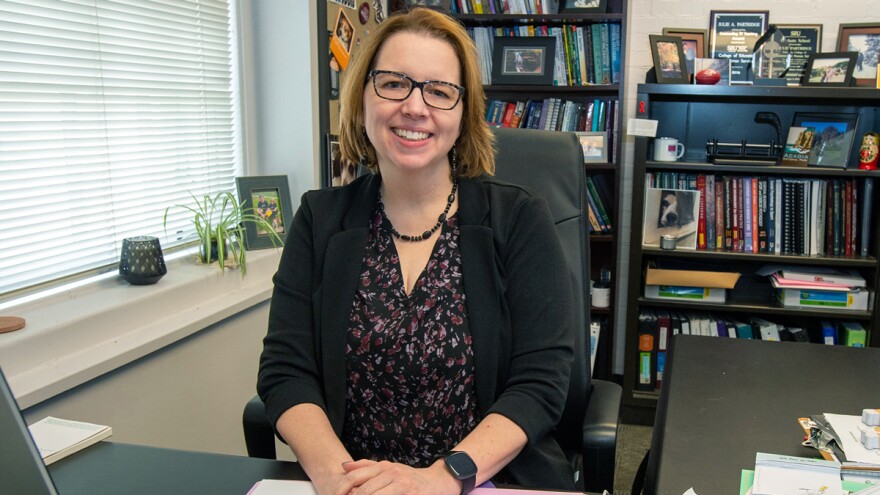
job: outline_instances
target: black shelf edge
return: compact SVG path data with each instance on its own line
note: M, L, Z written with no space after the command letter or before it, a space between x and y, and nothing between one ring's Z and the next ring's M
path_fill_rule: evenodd
M615 235L613 234L598 234L590 233L589 238L591 242L598 242L609 243L614 241Z
M763 261L769 263L785 263L809 265L838 266L870 268L876 268L877 259L873 257L833 257L753 253L745 253L724 251L694 250L664 250L656 247L642 246L642 252L647 255L684 258L708 258L722 260L736 260Z
M610 307L603 308L599 308L591 306L590 309L590 313L596 315L607 315L611 314L611 312Z
M624 14L618 13L590 14L580 14L568 13L566 14L453 14L453 17L466 24L496 24L500 23L519 24L540 24L544 23L557 24L570 24L604 22L622 22Z
M842 169L838 168L806 167L790 167L774 165L764 166L729 165L719 165L710 163L646 161L645 166L646 171L659 170L669 170L725 172L741 173L752 175L780 175L822 177L853 178L880 177L880 170L869 171L853 168ZM880 92L876 95L880 99Z
M486 93L495 92L528 93L549 93L571 95L587 95L600 94L612 96L617 96L619 89L619 84L613 84L609 85L566 86L542 85L485 85L484 90Z
M803 100L807 99L820 100L826 100L829 104L840 105L841 100L869 100L873 106L880 97L880 89L862 87L840 88L806 87L796 86L776 87L744 85L722 86L674 84L638 84L637 93L649 93L652 100L656 99L663 100L669 97L677 101L685 97L692 101L697 101L703 98L713 99L720 98L764 98L777 100L793 99ZM817 100L810 103L822 103Z
M616 163L604 162L586 162L585 165L588 176L591 171L615 171L619 168Z
M712 303L689 303L665 299L661 300L649 299L641 296L637 299L639 306L661 307L713 311L731 312L752 314L804 316L823 317L839 319L844 318L862 320L869 320L872 316L872 312L868 311L842 310L836 308L822 309L766 306L754 304Z
M642 391L634 390L632 393L632 398L637 401L645 401L652 402L656 403L659 399L660 394L659 390L655 391Z

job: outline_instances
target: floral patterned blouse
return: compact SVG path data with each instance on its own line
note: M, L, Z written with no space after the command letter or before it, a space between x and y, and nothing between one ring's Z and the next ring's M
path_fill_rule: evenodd
M358 288L353 305L346 347L347 379L346 407L342 441L354 459L365 458L398 462L417 467L426 467L455 445L475 427L479 419L476 405L474 363L471 334L468 327L460 259L458 216L453 214L443 226L426 267L408 296L405 292L398 256L391 234L390 224L380 209L376 208L373 214Z

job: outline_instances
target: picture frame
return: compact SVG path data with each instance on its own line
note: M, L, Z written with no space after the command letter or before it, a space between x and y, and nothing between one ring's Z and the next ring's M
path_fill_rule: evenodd
M347 15L344 8L339 8L337 14L330 40L330 49L338 64L341 70L346 69L350 59L355 37L355 25Z
M662 33L665 36L676 36L682 38L682 45L688 72L692 80L695 73L694 66L694 60L697 58L706 58L708 53L708 47L706 42L708 34L708 30L704 29L678 28L672 28L664 27Z
M810 56L804 70L804 75L801 82L803 86L848 87L852 85L858 52L831 52L829 53L815 53Z
M326 138L327 167L322 174L322 187L337 187L346 185L350 183L359 176L359 165L342 158L338 136L329 133Z
M659 248L661 237L670 236L675 239L676 249L695 250L697 246L697 226L699 215L700 191L665 188L645 188L645 195L643 229L643 246Z
M738 10L726 11L711 10L710 15L709 44L709 58L721 58L730 60L730 84L751 84L748 68L752 62L752 54L756 41L769 29L769 11Z
M808 129L813 129L815 138L810 147L810 152L806 166L839 168L844 169L848 166L858 128L859 115L855 113L828 113L796 112L793 118L792 127L800 127Z
M857 52L856 64L853 76L856 86L875 87L878 74L878 52L877 48L869 49L869 45L876 47L880 46L880 23L859 23L855 24L839 24L837 52L847 52L852 51Z
M786 74L787 84L793 86L800 85L803 76L810 56L815 53L822 53L822 42L823 24L776 24L777 28L787 41L791 58L789 68Z
M552 85L554 72L556 38L548 36L538 37L495 37L493 47L492 84L537 85Z
M654 66L655 75L658 83L671 84L686 84L690 82L683 50L682 39L676 36L649 35L649 39Z
M607 13L607 0L564 0L559 13Z
M582 147L584 156L584 163L604 163L608 162L608 141L606 132L575 132Z
M237 177L236 182L239 199L243 211L262 217L272 224L276 232L282 240L286 240L286 234L293 216L292 207L287 175ZM252 222L245 222L245 246L247 250L254 250L274 247L271 237L260 229Z

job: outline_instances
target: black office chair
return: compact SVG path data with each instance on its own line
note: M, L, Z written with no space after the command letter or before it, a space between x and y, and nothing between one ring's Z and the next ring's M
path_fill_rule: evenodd
M590 267L585 176L582 149L575 134L521 129L497 129L496 177L507 182L523 185L548 201L571 273L575 297L578 303L575 357L566 405L555 436L580 474L585 490L591 492L613 491L617 431L622 393L621 387L615 383L591 379L589 366L590 304L588 288ZM263 403L255 396L245 407L243 422L248 453L250 457L275 458L274 432L266 418Z

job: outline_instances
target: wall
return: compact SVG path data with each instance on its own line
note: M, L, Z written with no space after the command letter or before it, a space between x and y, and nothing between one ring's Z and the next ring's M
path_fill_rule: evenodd
M711 10L769 10L769 23L790 24L823 24L822 52L836 52L839 23L855 23L880 22L880 15L876 0L820 1L798 0L781 0L767 1L745 0L684 1L674 0L629 0L626 66L626 97L624 103L624 128L628 119L634 116L634 102L637 84L644 82L645 74L653 65L648 39L648 34L662 34L663 27L691 28L708 29ZM632 189L632 168L633 138L627 138L625 143L624 162L624 211L619 233L620 245L619 258L623 266L617 275L619 281L624 282L630 276L640 276L636 273L630 274L628 268L630 226L630 198ZM619 304L617 309L614 350L614 370L617 375L623 373L626 308ZM626 301L626 283L618 283L618 301Z
M112 425L114 441L183 449L245 455L245 449L241 429L241 412L246 401L254 395L258 359L266 329L268 303L263 303L150 355L27 409L24 414L29 423L48 415ZM314 103L317 99L317 84L313 81L317 56L312 49L315 32L316 3L299 0L239 0L242 78L241 89L244 99L246 171L250 175L288 174L294 206L303 192L316 186L318 159L317 116Z

